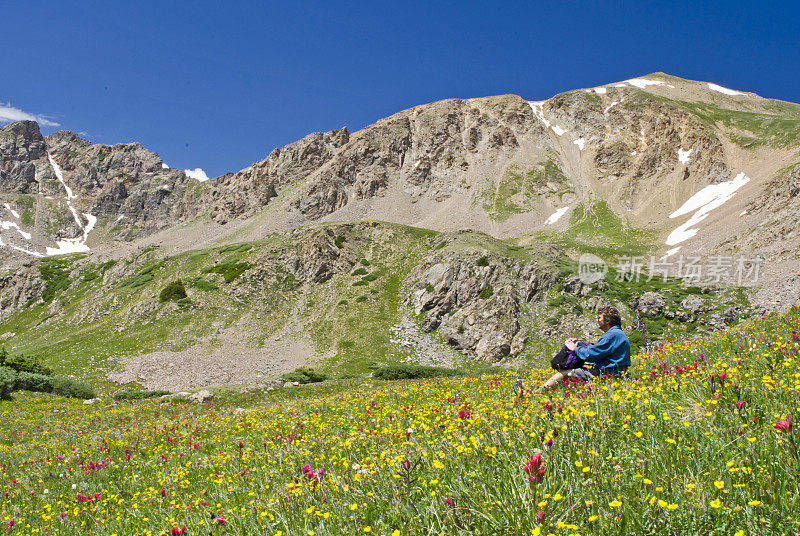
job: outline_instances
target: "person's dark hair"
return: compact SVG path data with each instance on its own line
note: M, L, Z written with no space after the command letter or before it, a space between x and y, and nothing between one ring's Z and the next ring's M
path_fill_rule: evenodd
M602 315L607 322L612 326L622 326L622 322L620 313L615 307L611 306L603 306L598 309L597 314Z

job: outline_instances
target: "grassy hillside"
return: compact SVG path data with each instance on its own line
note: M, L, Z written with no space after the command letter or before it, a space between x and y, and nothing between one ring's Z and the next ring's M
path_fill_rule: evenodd
M92 407L47 395L20 394L0 405L0 453L4 494L0 499L4 530L26 535L53 532L64 534L422 534L796 534L800 529L800 466L796 435L800 310L766 317L724 332L668 345L657 351L637 356L629 379L567 385L517 401L510 392L513 375L387 383L342 382L293 391L223 395L204 404L152 401L107 403ZM547 376L548 371L532 371L523 378L535 386ZM541 455L542 471L529 463L534 453Z

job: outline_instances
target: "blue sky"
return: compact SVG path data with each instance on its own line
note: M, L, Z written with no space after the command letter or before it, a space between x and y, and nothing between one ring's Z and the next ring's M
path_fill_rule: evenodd
M95 144L138 141L178 169L202 167L210 177L244 167L308 133L347 126L352 132L404 108L445 98L514 93L537 101L570 89L593 86L658 71L800 103L800 44L796 23L800 8L788 2L584 2L551 0L547 2L227 2L53 2L0 0L0 115L28 114L40 117L45 135L61 128L78 132Z

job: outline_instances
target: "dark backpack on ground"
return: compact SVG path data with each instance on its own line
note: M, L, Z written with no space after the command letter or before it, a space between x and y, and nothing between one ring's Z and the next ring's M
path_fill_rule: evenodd
M569 350L566 346L563 346L559 352L552 358L551 363L552 368L556 370L560 370L581 368L584 365L585 361L577 356L574 352ZM587 342L581 341L576 344L580 347L587 347L590 345Z

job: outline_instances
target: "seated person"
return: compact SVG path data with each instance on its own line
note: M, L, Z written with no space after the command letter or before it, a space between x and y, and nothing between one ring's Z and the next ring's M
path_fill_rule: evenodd
M565 354L563 359L554 358L553 366L559 370L549 378L542 388L554 386L566 377L573 377L587 380L604 375L610 375L617 376L626 371L631 364L630 355L630 344L627 337L621 328L621 318L618 310L611 306L604 306L598 310L597 318L598 326L604 333L595 345L587 345L573 338L565 340L566 353L562 350L558 355ZM583 368L584 362L592 364L590 368ZM570 359L570 353L574 354L576 359Z

